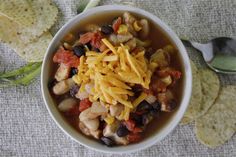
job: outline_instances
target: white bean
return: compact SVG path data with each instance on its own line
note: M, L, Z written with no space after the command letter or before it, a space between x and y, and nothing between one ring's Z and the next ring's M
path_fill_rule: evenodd
M59 103L58 108L60 111L64 112L68 111L74 107L76 105L77 105L78 102L76 102L78 101L73 98L68 98L66 99L65 99L61 102Z
M85 121L89 119L94 119L98 117L98 115L91 112L91 107L87 109L80 113L79 117L80 121L84 122Z
M93 119L90 119L86 120L83 122L88 129L94 131L96 131L98 129L99 125L99 119L97 118Z
M71 87L75 84L73 80L70 78L71 79L63 80L59 82L55 85L54 84L53 90L54 94L59 95L65 94L65 93L69 91Z

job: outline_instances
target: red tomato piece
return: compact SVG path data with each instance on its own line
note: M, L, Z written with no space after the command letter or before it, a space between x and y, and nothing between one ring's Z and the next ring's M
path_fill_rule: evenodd
M91 45L96 48L100 48L101 44L101 42L102 36L100 32L95 32L91 40Z
M159 92L165 92L166 91L167 85L165 83L158 79L154 80L153 79L150 85L151 88L155 95L156 94Z
M132 132L134 133L134 134L143 132L144 131L140 128L139 127L135 127Z
M77 68L79 64L80 60L78 59L80 58L75 55L74 54L72 51L66 50L62 47L60 47L55 54L53 58L53 62L58 63L63 63L68 66Z
M167 70L161 70L157 72L158 74L158 76L163 77L167 77L165 76L171 75L173 78L178 79L181 77L181 72L176 70L169 69Z
M135 123L133 120L129 119L130 120L124 121L124 124L129 131L133 131L135 127L136 124Z
M171 72L170 70L170 75L176 79L180 79L180 78L182 74L181 72L176 70L172 70Z
M88 98L81 100L79 106L79 111L81 112L85 110L91 106L92 104L89 100Z
M169 74L169 70L159 70L161 71L157 71L158 76L163 77L167 77Z
M91 41L94 36L94 33L92 32L87 32L87 33L80 35L79 43L80 41L80 43L85 44Z
M127 135L127 138L130 143L137 142L141 140L141 135L139 134L133 133L129 133L131 134Z
M85 44L91 42L91 45L96 48L100 48L101 44L102 34L98 31L96 32L88 32L80 36L79 42L83 44Z
M119 18L115 21L114 22L112 26L113 29L116 34L118 30L120 25L122 24L122 20L121 17L117 17Z

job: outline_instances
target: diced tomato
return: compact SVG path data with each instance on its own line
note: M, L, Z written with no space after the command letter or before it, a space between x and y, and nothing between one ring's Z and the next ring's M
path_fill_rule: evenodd
M163 77L167 77L169 74L169 70L159 70L161 71L157 71L158 76Z
M58 63L63 63L68 66L76 68L78 67L80 61L79 57L78 57L75 55L74 54L72 51L66 50L62 47L60 47L55 54L53 58L53 62Z
M135 127L132 132L134 133L134 134L143 132L144 131L140 128L139 127Z
M137 142L141 140L141 135L139 134L129 133L131 134L127 135L127 138L130 143Z
M128 119L130 120L124 121L124 124L129 131L133 131L135 127L135 121Z
M88 98L81 100L79 106L79 111L81 112L85 110L91 106L92 104L89 100Z
M92 32L87 32L87 33L80 35L79 42L83 44L86 44L91 41L94 35L94 33Z
M171 75L173 78L178 79L181 77L181 72L176 70L169 69L167 70L161 70L157 72L158 74L158 76L163 77L167 77L165 76Z
M152 80L150 86L152 90L154 93L155 94L157 94L159 92L165 92L167 87L167 85L165 83L158 79L154 79L156 80Z
M66 116L78 116L80 113L79 109L79 105L76 105L68 111L66 112L65 113Z
M101 42L102 36L100 32L95 32L91 40L91 45L96 48L100 48L101 44Z
M176 79L180 79L182 73L181 72L176 70L172 70L171 72L170 70L170 75Z
M122 24L122 20L121 17L117 17L119 18L115 20L112 26L113 29L116 34L118 30L120 25Z
M102 34L98 31L96 32L88 32L80 36L79 42L83 44L86 44L90 42L92 46L96 48L100 48L101 44Z

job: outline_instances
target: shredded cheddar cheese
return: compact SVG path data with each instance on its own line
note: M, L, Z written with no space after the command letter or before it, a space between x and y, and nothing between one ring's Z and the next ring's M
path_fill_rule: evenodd
M99 53L92 51L87 51L85 56L80 57L80 64L78 67L78 73L75 75L73 77L74 82L84 88L87 83L95 84L91 91L89 98L90 101L102 101L107 104L111 105L115 105L118 103L124 105L124 109L120 115L118 119L125 120L129 120L129 114L139 103L145 99L147 95L143 92L135 101L131 102L128 97L134 95L131 89L134 84L139 84L148 89L151 78L152 72L152 68L157 66L153 64L149 64L145 57L145 52L143 51L133 54L129 52L128 48L121 44L120 46L116 47L111 44L108 40L104 38L102 42L109 48L102 52L103 53ZM114 117L109 116L104 120L109 124L113 123Z

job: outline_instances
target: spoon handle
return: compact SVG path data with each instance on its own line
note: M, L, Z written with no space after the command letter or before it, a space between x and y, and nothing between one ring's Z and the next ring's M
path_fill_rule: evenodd
M229 74L236 74L236 70L232 70L231 68L221 68L225 66L214 66L216 65L212 64L212 60L214 57L213 49L213 45L210 43L206 44L202 44L195 42L190 41L185 39L181 39L181 40L186 47L191 47L199 51L202 55L205 61L209 68L218 73ZM221 59L216 62L218 63L222 63L225 65L227 61L223 60L225 59L219 58Z
M213 48L212 44L202 44L195 42L190 41L185 39L181 39L181 40L186 47L192 47L201 52L202 55L205 61L208 62L212 60L214 56L213 53Z

